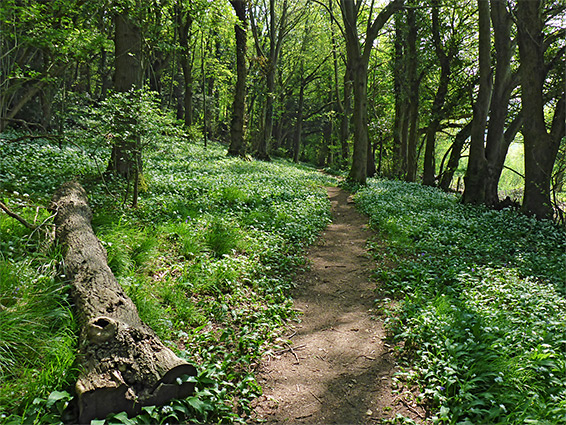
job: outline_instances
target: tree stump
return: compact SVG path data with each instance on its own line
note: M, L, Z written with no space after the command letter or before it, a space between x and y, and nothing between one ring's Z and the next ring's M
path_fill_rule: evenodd
M178 357L162 343L152 330L140 320L136 306L126 294L107 265L107 254L91 227L92 214L84 189L77 182L69 182L62 185L53 196L52 207L56 213L55 220L57 241L64 247L64 272L72 282L72 294L81 328L79 343L79 363L82 369L76 385L79 405L79 422L88 423L95 418L105 418L108 414L124 411L131 415L138 414L143 406L164 404L174 398L185 398L194 392L194 384L177 380L184 375L197 375L194 367Z

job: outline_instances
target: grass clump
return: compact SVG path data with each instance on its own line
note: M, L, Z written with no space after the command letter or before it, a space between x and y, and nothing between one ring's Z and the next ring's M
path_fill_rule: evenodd
M49 396L55 389L68 389L77 377L74 367L76 336L76 327L67 297L68 287L60 281L61 277L57 275L57 262L52 259L35 256L28 258L12 259L0 258L0 418L9 418L23 407L29 411L27 416L36 421L45 420L49 412L44 410L45 405L31 410L34 400Z
M564 381L566 360L566 329L563 319L566 309L566 233L551 222L535 220L512 210L496 211L460 204L457 197L434 189L406 183L373 180L356 194L357 205L370 216L371 224L387 241L385 247L376 243L372 244L378 263L377 276L389 296L399 299L395 313L388 319L390 332L400 341L404 341L404 351L413 366L403 378L421 385L421 400L434 414L431 422L442 424L509 423L561 423L566 421L566 385Z

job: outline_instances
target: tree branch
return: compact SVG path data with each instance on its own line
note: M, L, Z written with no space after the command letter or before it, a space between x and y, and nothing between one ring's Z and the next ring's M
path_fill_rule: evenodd
M312 2L316 3L320 5L327 10L330 15L332 20L336 23L342 34L345 38L345 32L339 21L338 21L333 12L327 5L318 0L309 0Z
M36 226L30 223L23 218L17 214L11 211L4 203L0 202L0 209L1 209L9 216L17 220L18 221L27 228L31 230L36 230Z

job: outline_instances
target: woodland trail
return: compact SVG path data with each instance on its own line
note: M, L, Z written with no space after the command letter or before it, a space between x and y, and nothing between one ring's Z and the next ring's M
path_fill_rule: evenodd
M301 321L290 330L293 343L292 347L266 359L260 368L259 381L265 392L256 402L252 422L302 424L377 424L400 413L419 422L425 416L421 409L392 394L391 384L395 368L392 346L387 343L382 319L371 317L376 284L369 279L372 265L365 248L367 240L372 234L367 225L367 219L358 212L349 200L349 194L340 188L330 187L327 192L332 205L333 221L309 251L310 269L297 276L297 288L294 295L295 308L302 312Z

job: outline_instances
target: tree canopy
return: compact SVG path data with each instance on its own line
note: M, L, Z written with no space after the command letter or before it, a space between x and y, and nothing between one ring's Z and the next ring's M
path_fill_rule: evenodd
M64 134L75 119L70 117L77 104L97 107L113 91L143 90L154 92L155 102L183 121L186 132L231 144L230 153L268 159L274 154L335 169L349 169L349 177L362 185L368 176L396 177L453 190L462 190L461 178L465 175L465 201L497 206L501 197L500 179L512 172L525 180L512 189L525 189L524 211L542 218L553 216L564 175L564 28L559 19L565 8L560 0L528 3L498 0L473 3L456 1L269 0L204 1L192 0L119 1L115 2L68 0L49 2L14 0L2 4L0 128L23 128L31 131ZM135 139L113 139L109 168L131 179L143 172L141 146ZM525 163L505 163L510 146L521 145L525 140ZM523 122L524 107L537 109L526 114L539 117L535 136L534 121ZM537 37L539 50L528 44L529 37Z

